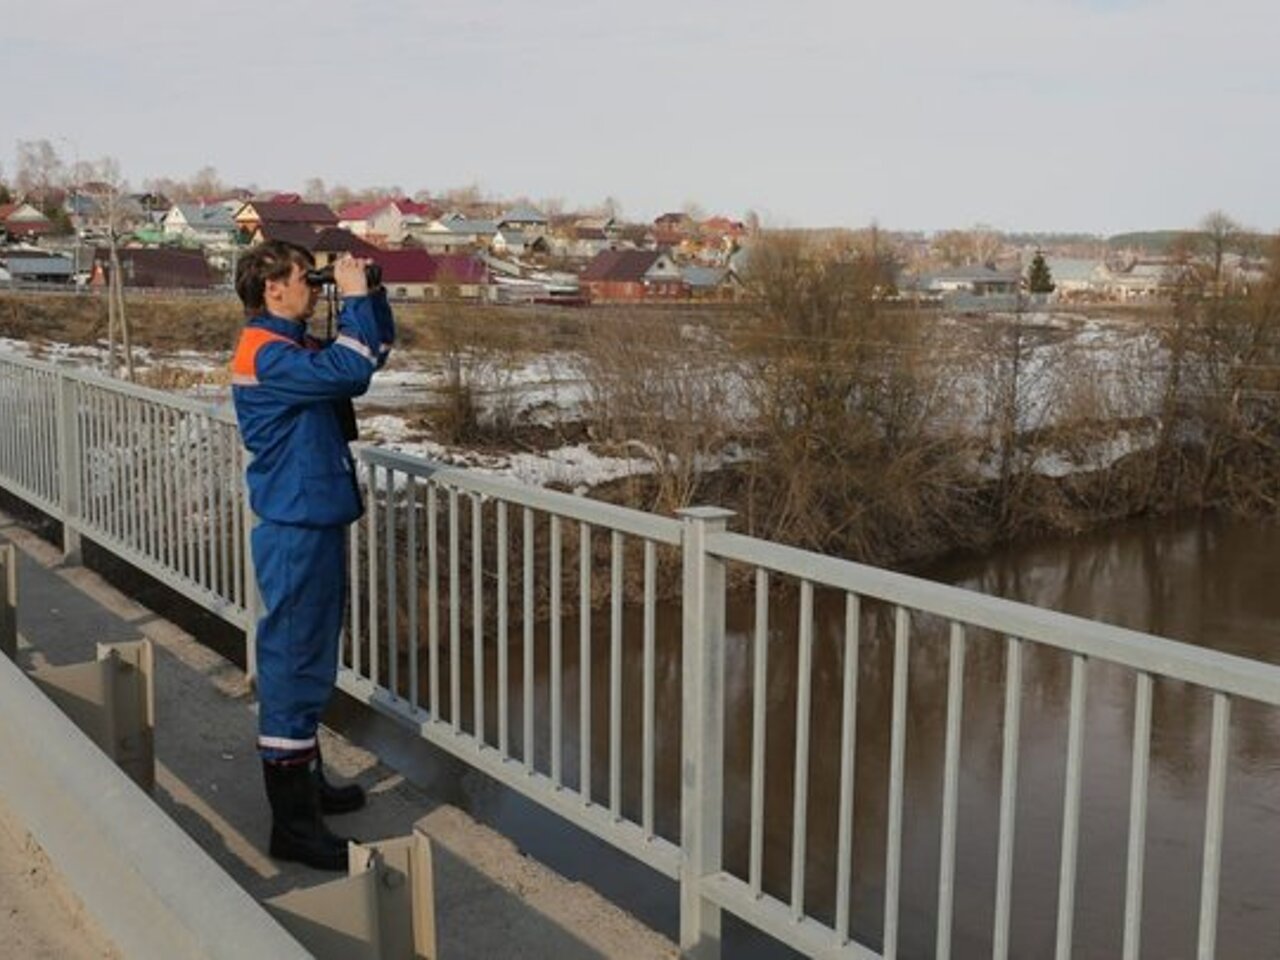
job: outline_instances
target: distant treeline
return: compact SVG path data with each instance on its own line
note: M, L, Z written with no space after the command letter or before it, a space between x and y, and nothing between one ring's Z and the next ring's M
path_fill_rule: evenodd
M1190 244L1191 249L1204 251L1211 248L1215 241L1214 235L1206 231L1161 230L1157 231L1139 231L1113 235L1105 241L1111 250L1142 250L1153 255L1163 256L1172 255L1182 245ZM1231 235L1229 246L1231 252L1254 254L1264 251L1270 239L1266 234L1247 231L1239 231Z

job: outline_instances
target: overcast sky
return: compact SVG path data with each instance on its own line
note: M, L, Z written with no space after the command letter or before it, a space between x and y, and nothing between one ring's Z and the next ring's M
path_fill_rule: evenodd
M328 0L41 1L8 13L0 33L0 164L12 175L17 140L49 139L67 160L115 156L134 187L151 176L187 177L209 164L229 183L298 190L310 176L350 186L397 185L409 192L475 185L490 196L560 197L571 207L617 197L627 218L645 219L692 202L709 213L758 212L768 225L935 229L988 224L1004 230L1117 231L1190 226L1216 208L1257 229L1280 229L1280 4L1272 0L912 0L874 4L855 0L540 0L332 2Z

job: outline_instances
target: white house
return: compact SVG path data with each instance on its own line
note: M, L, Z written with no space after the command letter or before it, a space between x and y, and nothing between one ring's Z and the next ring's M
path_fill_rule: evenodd
M231 212L225 204L194 204L180 203L170 207L161 220L161 232L168 237L179 237L203 245L227 244L234 240L238 227Z
M425 249L433 253L452 253L490 248L498 232L497 222L490 220L472 220L459 213L452 213L431 221L422 229L412 234L417 242Z

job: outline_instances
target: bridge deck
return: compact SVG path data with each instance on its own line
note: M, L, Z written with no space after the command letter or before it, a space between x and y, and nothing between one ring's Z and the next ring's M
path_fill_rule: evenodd
M242 672L179 628L129 599L87 569L62 567L61 553L0 513L0 537L19 546L19 664L70 663L92 658L95 642L151 638L156 650L156 803L244 889L259 900L330 879L332 875L273 861L265 854L267 818L254 742L254 700ZM457 808L442 804L377 761L374 755L325 730L326 761L340 777L356 779L369 791L371 804L363 811L333 821L334 827L366 841L407 834L418 821L435 843L437 925L441 958L506 956L561 959L674 957L674 945L589 889L566 881ZM74 904L28 898L25 909L53 910L59 924L74 919ZM19 836L16 853L35 864L40 851L23 847ZM93 937L91 920L80 939ZM55 863L50 882L57 883Z

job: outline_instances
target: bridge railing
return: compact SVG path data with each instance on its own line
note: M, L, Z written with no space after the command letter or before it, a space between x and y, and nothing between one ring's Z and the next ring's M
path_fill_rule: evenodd
M80 536L85 536L239 627L252 630L252 578L245 546L249 517L243 482L244 455L232 411L93 374L7 355L0 362L0 415L6 428L0 438L0 465L4 487L62 522L66 553L78 557Z
M947 689L934 950L950 957L954 907L966 656L977 647L1000 652L1004 690L992 951L1005 958L1009 949L1025 659L1039 648L1070 660L1055 951L1070 957L1074 932L1085 721L1091 663L1104 663L1131 679L1133 704L1124 919L1124 956L1138 957L1141 938L1154 683L1177 682L1204 689L1212 702L1198 925L1199 954L1212 957L1216 942L1231 710L1241 698L1280 707L1280 668L729 533L727 511L697 507L667 519L366 446L357 449L368 511L349 533L350 593L339 683L343 690L680 884L681 947L697 956L718 956L724 910L812 957L896 957L902 940L906 739L918 703L909 701L911 651L927 637L947 642ZM256 612L241 447L229 411L29 359L0 360L0 486L61 520L69 556L86 536L252 635ZM856 785L859 693L867 658L860 653L872 635L887 636L892 649L886 782ZM856 850L872 841L855 833L854 802L879 785L883 791L882 901L873 924L854 918ZM833 768L835 788L812 792L815 663L836 662L837 750L816 760ZM766 813L766 745L780 734L791 788L788 818ZM754 585L753 624L745 641L725 626L731 567ZM766 821L790 822L789 869L781 886L766 874ZM834 825L821 866L832 874L824 904L813 902L812 820ZM815 631L815 593L843 598L843 631ZM746 794L725 781L731 743L749 734ZM752 693L749 716L726 702L727 671L744 666ZM784 586L797 597L794 616L786 623L770 607ZM773 692L782 653L795 674L780 706ZM748 807L745 837L731 836L726 806ZM679 621L657 600L678 575Z
M1105 664L1123 671L1132 685L1132 741L1123 917L1123 957L1138 958L1141 945L1154 682L1168 679L1203 689L1213 699L1199 904L1197 956L1213 956L1217 937L1231 710L1238 699L1280 707L1280 668L1129 630L750 538L717 528L705 534L703 550L710 583L723 583L725 564L738 563L754 570L753 711L751 720L750 845L745 876L720 863L720 835L710 820L685 855L697 867L700 901L724 908L810 956L874 956L850 939L850 916L860 650L876 624L867 607L876 605L893 641L888 777L883 785L886 814L880 956L897 956L902 928L904 794L910 651L925 635L945 635L948 645L935 956L951 956L966 655L972 641L1003 646L1004 690L992 956L1010 956L1015 834L1022 712L1030 693L1024 686L1024 662L1034 648L1052 650L1071 659L1054 956L1071 957L1074 934L1086 708L1090 665ZM806 791L810 778L811 686L814 680L814 589L830 589L843 597L845 615L838 660L842 665L836 813L834 905L820 921L806 903L806 821L815 811ZM799 587L798 618L782 635L798 643L789 891L786 897L772 896L762 888L766 711L770 653L780 643L770 613L771 584L787 579ZM714 797L722 781L723 742L704 719L700 756ZM702 652L705 690L723 689L724 635L713 629Z
M349 619L340 685L348 693L416 728L421 735L674 879L680 875L680 848L657 829L656 745L679 743L677 717L657 710L656 642L659 550L679 550L680 522L365 446L359 451L366 494L367 516L351 528ZM639 581L641 616L624 638L624 570ZM624 801L623 756L640 759L640 779ZM596 618L607 623L607 650L598 651Z

